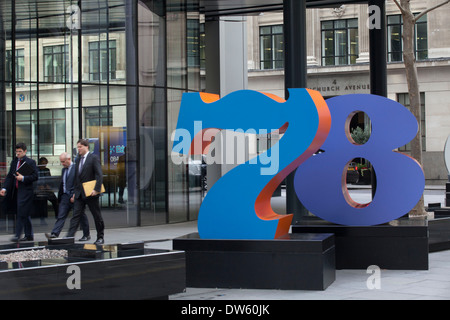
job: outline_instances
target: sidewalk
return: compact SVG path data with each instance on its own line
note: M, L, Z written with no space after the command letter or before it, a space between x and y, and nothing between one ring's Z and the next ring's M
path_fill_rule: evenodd
M347 184L347 189L351 190L352 189L370 189L373 187L370 185L350 184ZM445 190L446 188L445 182L444 184L440 185L425 185L425 190Z
M110 229L105 229L105 244L112 244L134 242L146 242L146 246L154 248L172 250L172 239L189 233L197 231L197 221L191 221L191 222L168 224L144 227L133 227ZM81 231L77 232L75 236L75 243L93 243L96 239L96 232L94 228L91 232L91 239L87 242L81 242L77 241L82 235ZM34 233L34 242L47 241L45 233ZM0 244L10 243L10 238L14 235L10 234L11 235L0 235Z
M381 270L380 289L368 289L367 282L371 275L365 270L336 270L336 280L324 291L284 290L267 290L200 288L187 288L185 292L171 296L170 300L450 300L450 251L429 253L429 270L422 271L406 270ZM197 227L191 223L184 223L174 227L171 234L195 232ZM292 272L296 272L294 267Z
M450 300L450 250L429 254L429 270L422 271L400 270L381 270L380 289L369 290L366 283L370 276L365 270L336 270L336 280L324 291L279 290L218 289L196 288L187 288L185 292L171 296L170 300L300 300L304 299L323 300L359 300L363 299L400 300ZM112 244L144 241L149 248L172 250L172 239L197 231L197 221L141 227L105 229L105 244ZM440 202L445 194L445 190L439 189L438 193L426 194L426 201ZM46 241L45 233L35 233L35 241ZM12 235L0 235L0 244L8 243ZM92 239L87 243L93 243L95 239L95 229L91 233ZM81 232L77 232L76 239L81 238ZM294 266L291 272L295 272Z
M324 291L282 290L259 290L237 289L209 289L187 288L185 293L177 294L170 297L171 300L450 300L450 251L429 254L430 269L426 271L390 270L381 270L380 289L368 289L367 283L371 274L366 273L366 270L336 270L336 280Z

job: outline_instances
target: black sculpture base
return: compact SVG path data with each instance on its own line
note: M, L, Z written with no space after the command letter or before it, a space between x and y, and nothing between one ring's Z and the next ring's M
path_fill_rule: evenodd
M396 220L388 224L373 226L349 226L335 225L323 220L317 219L312 219L292 226L292 233L332 233L335 235L336 257L336 269L366 269L371 265L376 265L383 269L406 270L428 270L429 266L428 259L429 248L428 247L428 230L427 221L403 219Z
M292 234L280 239L270 240L223 240L201 239L196 232L173 240L173 250L184 250L186 255L186 287L217 288L277 289L296 290L324 290L335 281L335 259L334 236L330 234Z
M428 220L429 236L429 252L435 252L450 249L450 208L441 208L434 211L434 218Z

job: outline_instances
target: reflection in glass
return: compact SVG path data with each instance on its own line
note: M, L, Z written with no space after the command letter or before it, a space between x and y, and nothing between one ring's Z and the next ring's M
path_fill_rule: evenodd
M58 210L52 201L57 197L62 168L58 156L64 151L76 158L76 140L86 137L90 142L90 151L98 155L101 160L106 191L101 198L102 211L106 228L166 223L196 218L201 198L197 182L189 177L187 166L173 166L167 153L170 143L167 135L176 123L182 92L200 90L200 37L198 0L141 1L133 0L84 0L80 2L68 1L7 0L0 3L0 32L5 35L0 41L0 99L5 102L0 105L0 183L4 177L5 171L14 156L14 143L24 141L28 147L28 155L47 169L36 191L36 211L33 215L34 232L49 232ZM0 209L0 233L12 231L14 219ZM94 220L88 215L92 228Z
M115 40L111 40L109 41L99 41L89 42L89 77L91 81L100 80L107 80L108 75L110 80L116 79L117 53Z
M63 82L67 81L70 74L69 69L70 64L69 59L69 45L51 45L44 47L44 82Z
M170 161L170 157L171 149L168 149L168 180L169 206L170 214L169 216L170 222L178 222L187 220L188 212L188 173L186 169L189 166L187 162L177 165ZM169 127L168 125L169 142L170 140L170 136L174 130L177 122L182 92L181 90L168 90L168 102L167 100Z
M186 31L187 21L185 9L185 0L168 0L167 2L168 18L166 22L167 60L167 86L170 88L186 88L187 63L187 59L186 55L187 51L186 44Z

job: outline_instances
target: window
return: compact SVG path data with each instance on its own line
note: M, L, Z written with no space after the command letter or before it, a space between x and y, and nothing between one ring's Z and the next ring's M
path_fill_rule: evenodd
M44 81L49 82L63 82L67 81L70 74L69 69L68 69L70 65L69 60L68 49L68 45L56 45L54 46L47 46L43 48L44 54Z
M113 80L116 79L116 40L110 40L109 42L107 41L89 42L89 73L91 81L104 81L108 80L108 74L109 76L109 80Z
M44 110L39 110L39 120L37 116L37 111L16 111L16 121L17 141L24 141L28 147L30 154L34 154L39 145L39 155L59 155L60 153L65 151L66 137L66 132L65 109L46 109Z
M200 30L199 47L199 52L200 58L199 56L200 62L200 68L203 70L205 70L206 63L205 44L205 24L203 23L202 22L199 26Z
M284 44L283 25L274 25L270 26L266 26L260 27L260 69L278 69L284 67Z
M200 40L200 26L198 20L192 19L187 19L187 63L188 67L199 67L200 63L200 54L199 50Z
M85 108L85 114L86 128L94 127L98 128L96 127L112 126L112 109L113 108L104 106L102 107L89 107ZM91 137L90 134L89 137Z
M65 109L49 109L45 110L39 110L39 155L56 155L61 152L65 151L66 133L65 122Z
M420 94L421 106L421 123L422 147L422 151L426 151L426 131L425 110L425 93L421 92ZM399 93L398 92L397 97L398 102L405 106L406 108L410 109L410 104L409 97L408 93ZM403 152L407 151L411 151L411 147L409 143L404 146L398 148L398 150Z
M402 40L403 22L402 16L400 15L392 15L387 17L388 49L388 61L391 62L399 61L403 61L403 44ZM428 58L427 29L427 16L425 15L416 22L415 27L415 34L414 36L415 40L414 44L416 59L419 60L423 60Z
M6 63L5 68L6 72L5 76L5 80L10 82L13 80L12 77L12 70L14 64L15 65L15 79L17 81L24 81L25 79L25 64L24 49L16 49L15 52L15 64L14 63L13 65L12 57L12 50L6 50L6 58L5 56ZM17 86L23 85L23 83L16 83Z
M324 21L321 23L322 41L322 65L326 66L329 65L342 65L355 64L358 57L358 19L345 19L343 20L336 20Z

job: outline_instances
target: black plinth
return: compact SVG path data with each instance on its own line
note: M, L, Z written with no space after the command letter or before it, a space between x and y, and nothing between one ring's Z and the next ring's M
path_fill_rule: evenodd
M335 281L335 259L334 236L330 234L292 234L280 239L270 240L223 240L201 239L197 232L174 239L173 244L174 250L184 250L186 255L186 287L219 288L276 289L297 290L324 290Z
M433 211L435 215L433 219L428 219L429 235L429 252L435 252L450 249L450 209L448 208Z
M292 226L292 233L332 233L335 235L336 257L336 269L366 269L371 265L376 265L383 269L406 270L428 270L428 255L429 251L428 244L428 231L427 222L419 220L400 219L387 224L375 226L349 226L335 225L319 219L311 219L300 224Z

